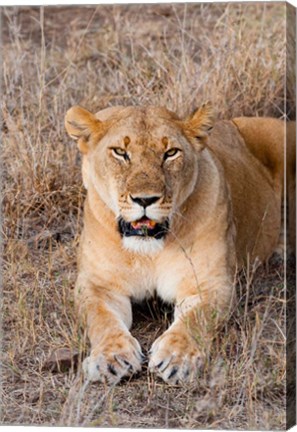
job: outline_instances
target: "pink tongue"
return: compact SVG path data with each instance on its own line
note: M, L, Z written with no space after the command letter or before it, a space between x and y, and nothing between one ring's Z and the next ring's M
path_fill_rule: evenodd
M132 222L131 224L134 229L140 229L145 226L148 229L152 229L155 227L156 223L156 222L147 218L143 217L143 218L137 221Z

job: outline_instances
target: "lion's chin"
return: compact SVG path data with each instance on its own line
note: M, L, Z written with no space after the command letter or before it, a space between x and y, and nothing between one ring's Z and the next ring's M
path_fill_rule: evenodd
M125 249L132 252L141 254L146 255L153 255L159 252L163 249L164 245L164 240L162 239L158 239L146 237L139 237L133 236L135 237L123 237L122 242L123 240L123 245Z

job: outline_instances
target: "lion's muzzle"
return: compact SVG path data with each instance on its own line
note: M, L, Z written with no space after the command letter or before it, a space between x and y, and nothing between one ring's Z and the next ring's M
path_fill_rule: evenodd
M119 231L123 238L131 237L144 239L147 238L152 238L158 240L162 239L167 233L169 229L169 222L168 215L160 214L160 206L163 195L149 194L144 195L138 194L132 195L131 193L128 197L128 201L131 206L129 216L123 212L118 222Z

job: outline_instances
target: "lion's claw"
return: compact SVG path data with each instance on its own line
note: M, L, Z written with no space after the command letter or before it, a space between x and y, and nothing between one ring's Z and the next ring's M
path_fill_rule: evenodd
M183 382L190 382L194 380L197 375L201 362L200 352L195 342L191 341L191 337L187 341L188 343L185 347L184 343L179 343L179 338L174 334L174 343L169 331L156 340L152 347L149 364L149 368L151 372L155 373L159 376L166 382L173 385ZM181 340L184 342L185 338L181 336Z
M100 350L100 347L93 351L90 356L85 359L83 363L83 370L86 378L91 381L107 382L109 384L115 384L120 381L123 377L132 375L141 370L142 359L143 357L138 341L131 336L127 339L131 344L126 344L121 351L116 353L106 351L103 346ZM134 349L136 345L137 349Z

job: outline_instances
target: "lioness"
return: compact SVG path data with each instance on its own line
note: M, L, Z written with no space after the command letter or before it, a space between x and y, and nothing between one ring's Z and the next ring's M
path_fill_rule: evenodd
M276 119L243 118L217 122L214 126L211 106L207 103L183 121L173 113L161 107L112 107L94 114L76 105L66 113L65 125L69 135L78 142L78 146L83 155L82 174L87 193L84 211L84 226L80 243L78 276L75 291L76 303L81 314L85 317L91 346L90 356L84 361L84 371L89 380L113 383L140 370L144 358L139 342L128 332L132 322L131 301L140 301L156 292L166 302L175 303L174 321L163 335L154 342L150 350L149 367L167 382L173 384L194 379L201 360L205 354L218 323L224 316L231 302L236 270L248 259L250 263L265 260L277 245L281 222L281 198L282 194L284 123Z

